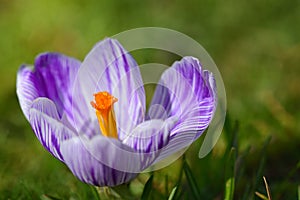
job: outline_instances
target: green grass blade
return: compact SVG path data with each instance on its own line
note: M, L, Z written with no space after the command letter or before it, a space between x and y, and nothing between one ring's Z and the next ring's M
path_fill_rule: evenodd
M177 189L177 187L174 187L171 192L168 198L168 200L173 200L175 196Z
M239 125L239 121L235 121L233 125L231 125L231 121L230 121L229 117L227 117L225 123L224 127L225 131L224 133L227 144L228 144L226 150L225 149L224 155L228 155L230 153L231 149L231 147L235 147L236 148L236 152L238 152L238 145Z
M105 186L103 187L95 187L96 191L98 194L98 198L95 199L98 199L104 200L115 199L120 199L121 197L114 189L110 187Z
M44 194L43 196L42 194L41 198L40 196L41 200L61 200L61 199L53 196Z
M260 159L258 167L256 171L257 171L256 175L253 180L253 182L250 188L247 199L254 199L255 191L256 193L259 184L260 184L262 176L263 176L263 170L265 165L267 153L267 149L269 144L271 140L271 136L269 136L265 141L261 150L260 157Z
M182 180L183 172L183 165L185 162L185 155L183 155L182 160L182 165L180 170L178 179L176 184L175 187L178 188L178 189L175 190L174 199L180 199L180 197L182 194L181 190L179 188L180 188Z
M298 187L298 200L300 200L300 184Z
M230 177L232 178L227 179L225 186L225 198L223 199L228 200L232 200L234 196L234 189L235 181L234 177Z
M168 175L165 175L165 194L168 195L169 193L168 183L169 183L168 179Z
M242 200L248 200L250 195L249 196L251 188L250 184L247 184L243 195L241 199Z
M183 169L185 173L187 180L192 192L192 194L195 200L196 199L200 199L200 194L199 187L197 185L195 178L194 178L195 176L193 175L191 170L187 163L188 162L184 162L183 167Z
M262 175L263 175L263 171L265 164L267 153L267 149L269 144L271 140L271 137L268 137L264 143L263 146L261 154L262 155L261 158L257 172L256 176L256 180L254 189L256 190L258 186L261 181Z
M264 175L263 178L265 185L267 193L268 199L271 200L272 199L271 196L270 189L267 181Z
M236 151L234 147L233 147L230 152L228 161L226 165L225 176L225 181L226 179L225 186L225 195L224 199L227 200L233 200L234 195L235 181L235 169Z
M150 194L152 190L153 177L153 173L147 181L144 187L143 194L142 192L141 200L146 200L150 199Z
M96 188L97 187L91 186L90 187L92 191L93 195L93 197L97 200L101 200L99 196L99 194Z
M255 192L256 195L263 200L269 200L266 196L258 192Z

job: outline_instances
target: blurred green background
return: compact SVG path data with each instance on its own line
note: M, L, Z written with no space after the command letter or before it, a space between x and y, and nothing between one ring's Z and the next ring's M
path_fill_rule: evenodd
M228 113L225 130L212 153L207 158L200 160L196 157L201 143L201 139L187 151L187 160L196 178L203 199L222 199L224 194L224 169L226 165L225 152L232 146L238 147L238 155L236 163L236 199L246 199L259 198L254 195L255 191L266 194L261 175L266 176L274 199L296 199L299 182L300 112L300 0L241 1L237 0L221 1L214 0L196 1L189 0L145 1L132 0L124 1L42 0L38 1L28 0L0 0L0 146L0 199L46 199L50 196L65 199L89 199L93 190L88 186L78 181L63 164L51 157L38 142L20 109L15 92L16 72L22 63L33 63L36 55L46 51L60 52L82 60L96 42L104 38L132 28L150 26L155 26L173 29L188 35L200 43L209 53L219 68L223 78L227 93ZM160 182L166 182L164 177L168 176L168 184L170 188L174 186L179 174L176 163L167 169L156 172L153 187L158 195L164 193ZM140 64L148 61L169 63L172 56L165 52L149 51L143 52L134 52L133 55ZM148 176L144 174L132 184L130 189L136 196L140 195L143 182ZM264 150L263 143L271 136L271 140Z

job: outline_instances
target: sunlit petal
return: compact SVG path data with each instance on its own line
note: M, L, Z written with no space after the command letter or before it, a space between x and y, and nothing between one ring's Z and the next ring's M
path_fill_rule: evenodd
M87 56L81 66L75 83L74 98L81 104L86 106L87 118L93 115L93 120L97 120L93 109L90 105L90 101L93 100L93 94L102 91L106 91L118 99L118 101L114 106L118 128L122 130L119 138L122 139L126 136L122 134L129 134L133 128L144 120L145 106L145 95L142 81L139 69L135 61L120 44L118 41L107 38L96 45ZM76 119L76 124L77 130L81 128L86 120Z
M162 151L161 157L165 157L191 144L195 139L199 137L208 126L213 116L216 105L216 92L214 79L211 73L202 69L199 61L192 57L184 57L181 61L173 63L172 67L165 71L162 76L158 88L155 93L151 105L161 105L164 109L164 115L160 114L162 113L161 109L155 112L151 115L156 117L156 118L176 116L178 117L178 124L172 129L169 143Z

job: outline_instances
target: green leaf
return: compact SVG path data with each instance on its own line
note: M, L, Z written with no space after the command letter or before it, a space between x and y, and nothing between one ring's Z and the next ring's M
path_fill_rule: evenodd
M173 200L175 196L177 190L177 186L173 188L168 198L168 200Z
M154 174L152 174L146 183L144 187L143 194L142 192L141 200L148 200L150 196L151 191L152 191L153 175Z
M190 168L187 163L188 162L184 162L183 167L183 169L185 173L188 183L192 191L192 196L193 194L194 199L200 199L200 192L195 179L194 177L195 177L192 173L191 169Z
M225 176L226 183L225 184L225 200L232 200L234 196L235 180L235 169L236 151L234 147L233 147L230 152L228 161L226 165Z

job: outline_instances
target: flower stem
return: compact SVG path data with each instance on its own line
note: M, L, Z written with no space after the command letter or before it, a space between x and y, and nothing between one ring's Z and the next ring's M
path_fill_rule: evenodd
M108 187L96 187L97 192L100 199L103 200L118 199L122 199L112 188Z

